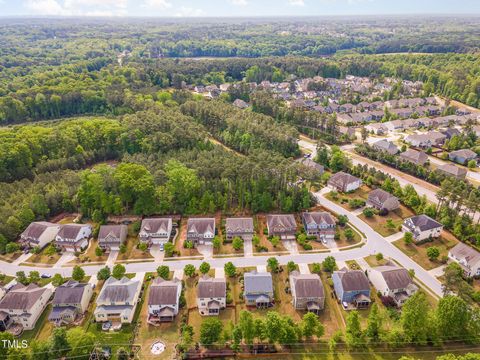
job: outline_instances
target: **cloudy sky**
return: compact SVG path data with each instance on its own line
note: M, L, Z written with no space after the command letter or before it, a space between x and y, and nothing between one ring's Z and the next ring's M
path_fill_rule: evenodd
M480 14L480 0L0 0L0 16L141 16L174 17L205 16L220 17L231 16L291 16L373 14L412 14L416 13L469 14Z

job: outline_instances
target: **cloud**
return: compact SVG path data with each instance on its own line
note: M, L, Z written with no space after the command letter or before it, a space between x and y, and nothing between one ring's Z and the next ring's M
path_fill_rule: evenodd
M26 0L23 4L26 9L33 15L60 16L122 16L127 14L128 0Z
M172 7L172 4L167 0L146 0L142 7L144 7L156 9L167 9Z
M288 0L289 5L294 6L304 6L305 4L304 0Z
M248 5L248 1L246 0L230 0L230 1L233 5L240 6L244 6Z
M175 14L175 16L180 17L196 17L205 16L206 14L204 10L198 8L194 8L185 6L181 6Z

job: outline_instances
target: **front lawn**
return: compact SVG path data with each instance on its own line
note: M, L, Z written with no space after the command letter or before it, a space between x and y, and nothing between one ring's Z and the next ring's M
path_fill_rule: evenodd
M357 207L351 207L349 203L356 200L364 202L368 199L368 193L372 190L368 186L364 185L356 190L350 193L340 193L336 191L331 191L324 196L329 200L338 204L344 208L348 210L355 210Z
M262 214L262 215L258 214L255 218L258 230L259 245L257 246L253 245L253 252L282 252L286 250L281 241L275 246L273 246L272 242L268 239L268 235L264 233L267 229L266 220L266 216Z
M103 254L100 256L95 255L95 251L98 246L98 241L99 240L91 238L89 242L88 248L81 253L80 253L78 257L67 263L70 265L74 265L93 262L96 263L105 263L108 258L108 254Z
M53 243L43 248L38 254L34 254L24 262L28 262L26 263L45 264L51 265L55 264L60 258L61 254L57 252L53 252L50 247L53 247ZM49 254L50 251L53 254Z
M174 247L175 251L179 253L181 257L182 256L190 257L193 256L202 256L196 248L188 249L184 247L184 244L186 240L187 234L187 220L189 219L183 218L182 218L180 222L179 228L179 232L175 241Z
M145 251L145 252L137 248L139 241L138 237L133 232L132 227L130 224L127 238L125 244L127 250L123 253L120 252L117 258L117 261L129 260L148 259L153 258L149 251L150 250Z
M374 267L386 265L386 264L388 261L387 259L383 258L379 260L377 260L376 255L371 255L369 256L364 258L364 259L370 267Z
M400 231L401 226L404 220L405 219L414 215L412 211L403 205L401 205L399 209L389 212L386 216L375 215L371 217L366 217L363 213L359 215L359 218L370 226L374 230L382 236L387 237L396 233ZM391 226L388 225L390 218L391 220Z

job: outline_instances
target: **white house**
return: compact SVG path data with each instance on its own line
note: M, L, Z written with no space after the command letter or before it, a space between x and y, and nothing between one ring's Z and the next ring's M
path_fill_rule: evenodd
M161 322L169 321L173 321L179 310L179 301L182 290L182 286L181 281L176 278L170 281L159 278L155 278L150 287L148 302L148 310L147 321L152 324L156 325Z
M448 255L449 259L456 262L463 268L466 277L480 276L480 252L469 246L461 242L454 247L449 251Z
M409 232L413 234L415 241L421 241L430 238L434 238L439 237L443 229L443 225L435 220L426 215L422 214L420 215L414 216L406 219L402 225L402 230L405 232Z
M403 305L407 299L415 293L419 289L414 283L407 270L403 268L387 265L389 266L382 266L371 268L368 273L369 279L374 286L383 296L392 298L399 307Z
M65 224L67 225L62 225L58 233L55 238L55 245L60 248L64 251L71 251L76 252L85 249L88 245L89 238L90 238L92 233L92 229L91 225L87 224Z
M54 240L60 229L62 225L48 222L32 222L24 231L20 236L20 240L24 245L32 248L37 247L42 248Z
M348 192L353 191L359 188L362 184L362 180L350 174L340 171L342 172L338 172L331 176L327 183L328 186L333 189L342 192Z
M168 242L170 238L172 230L172 218L147 218L142 221L141 228L139 234L140 241L148 244L149 246L154 245L164 244Z
M200 315L218 315L221 309L224 309L226 306L226 283L225 279L219 278L211 278L207 276L203 276L199 281L197 287L197 304Z

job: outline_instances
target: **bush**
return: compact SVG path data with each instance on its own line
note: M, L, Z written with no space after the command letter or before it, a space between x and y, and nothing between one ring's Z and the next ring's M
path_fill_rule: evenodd
M363 215L368 218L370 218L374 216L375 214L374 210L371 208L365 208L363 211Z
M352 199L347 203L349 203L349 207L352 209L357 209L363 207L365 205L365 201L361 199Z

